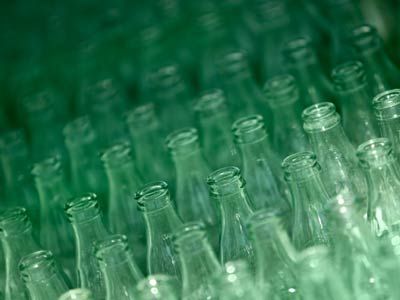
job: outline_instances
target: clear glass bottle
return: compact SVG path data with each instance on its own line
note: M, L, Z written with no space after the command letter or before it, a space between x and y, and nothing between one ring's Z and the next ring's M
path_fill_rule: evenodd
M282 179L280 164L280 160L272 150L268 140L267 132L264 123L264 119L259 115L252 115L238 119L234 124L232 128L236 144L239 149L240 157L241 155L243 177L248 181L247 188L251 197L251 204L253 209L258 209L268 207L281 207L289 209L289 204L286 199L287 192L286 187Z
M167 274L177 279L179 276L179 268L176 255L173 250L172 239L172 232L178 228L182 223L174 209L171 201L167 183L163 182L155 182L145 185L140 191L136 193L135 197L138 203L138 209L143 213L146 225L147 239L147 269L149 274Z
M324 205L329 201L329 197L322 182L320 175L320 166L317 161L315 154L308 152L302 152L293 154L284 159L282 166L285 175L285 179L288 184L293 204L292 242L297 250L301 250L314 245L323 244L329 245L329 234L327 224L327 218L324 209Z
M358 61L349 61L336 66L333 70L331 76L334 84L334 88L340 105L341 112L343 119L342 123L346 134L354 145L358 145L367 140L376 137L378 132L372 109L371 100L373 96L372 91L368 83L363 64Z
M327 191L330 197L343 193L351 193L360 198L366 198L366 191L365 178L358 164L355 149L344 132L341 122L340 116L336 111L335 104L328 102L323 102L310 106L303 111L302 116L304 123L304 128L309 138L311 146L318 159L321 169L321 176Z
M178 300L180 296L179 290L174 279L165 275L153 275L146 278L140 281L137 286L138 296L138 300L153 300L157 299L168 300Z
M87 289L83 289L77 288L78 289L74 289L70 290L59 297L58 300L94 300L92 293L88 290Z
M97 260L104 278L106 294L105 300L112 300L116 299L121 300L127 300L136 299L135 287L139 280L141 280L143 276L140 270L137 266L133 258L133 253L129 247L127 237L124 235L116 234L118 235L112 235L105 239L99 240L95 243L95 251Z
M19 263L19 269L20 275L28 291L30 300L56 299L63 293L69 290L69 288L58 265L54 259L53 254L49 251L41 250L27 255L22 258Z
M254 257L253 248L246 230L245 229L245 221L253 212L250 207L249 198L245 187L246 183L241 174L241 170L236 167L225 167L212 172L207 179L210 191L210 197L219 203L220 209L222 227L220 233L220 260L222 264L232 260L236 260L241 259L248 262L251 267L254 268Z
M93 243L98 240L106 237L108 233L102 221L100 209L96 194L86 194L69 201L65 206L65 212L73 228L75 237L75 252L77 279L77 286L90 289L93 293L96 299L104 299L104 292L105 290L102 276L95 257Z

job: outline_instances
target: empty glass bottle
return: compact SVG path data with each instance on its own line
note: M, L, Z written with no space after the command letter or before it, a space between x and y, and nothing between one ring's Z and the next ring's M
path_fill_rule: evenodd
M59 297L58 300L94 300L92 293L90 291L86 289L82 289L78 288L79 289L74 289L70 290Z
M169 300L178 300L180 295L179 290L176 285L176 283L174 279L170 277L163 275L154 275L146 278L140 281L137 286L138 296L138 300L152 300L156 299Z
M40 205L40 244L44 247L51 250L56 256L60 258L63 268L69 276L72 276L73 270L74 250L73 233L63 212L64 205L71 197L71 193L65 178L64 170L59 159L53 157L40 162L34 165L32 172L34 176L37 190L39 195Z
M394 64L385 52L383 42L376 29L372 25L364 24L353 29L350 35L350 39L352 46L363 62L367 71L368 76L372 83L375 94L386 91L386 90L398 87L400 82L400 71Z
M253 213L250 207L248 194L245 187L246 183L241 174L240 170L236 167L225 167L212 172L207 179L210 191L210 197L219 203L221 216L221 221L222 225L220 233L220 260L222 264L232 260L236 260L241 259L248 262L251 267L254 268L254 259L253 248L249 239L248 233L245 229L245 220Z
M377 137L377 126L373 114L371 102L372 96L372 89L368 83L363 64L358 61L349 61L335 67L332 72L332 77L336 94L340 104L341 113L343 118L343 126L346 134L354 145L359 145L360 143L372 138Z
M237 150L234 144L230 129L231 125L230 117L227 106L226 99L222 90L216 89L205 92L197 101L194 106L194 108L196 115L197 125L199 129L202 148L204 151L205 156L212 169L219 168L230 165L238 165L240 160Z
M139 280L143 277L133 258L133 254L128 245L128 241L126 236L117 234L119 235L112 235L105 239L100 240L95 243L95 249L97 260L104 278L106 294L105 300L112 300L116 299L123 300L129 300L136 299L135 287Z
M311 42L307 37L300 37L290 41L284 46L283 51L284 60L288 70L297 80L302 101L304 101L303 105L307 106L319 102L324 99L333 99L333 89L328 79L325 75L323 71Z
M358 197L365 198L366 191L365 178L360 168L359 168L355 150L346 135L340 122L340 115L336 112L335 105L329 102L324 102L310 106L304 110L302 116L304 123L304 128L309 138L313 150L317 157L322 169L321 176L329 196L334 196L343 193L352 193Z
M175 248L180 260L182 279L182 299L185 300L218 299L216 293L213 275L214 276L220 272L220 266L211 246L207 239L204 224L195 222L185 224L175 232L173 237Z
M289 210L289 205L286 200L286 186L282 181L281 170L279 164L279 159L272 150L269 143L267 133L264 124L264 119L259 115L251 115L251 116L240 118L234 123L232 129L234 134L235 142L238 147L242 162L243 175L248 182L248 190L251 196L251 202L252 208L257 209L268 207L282 207Z
M400 178L398 162L394 154L391 142L386 138L378 138L367 141L358 147L357 154L367 179L368 193L368 198L367 219L371 226L372 231L377 237L381 237L387 233L393 225L398 224L400 218L400 214L398 196L400 192Z
M30 300L56 299L63 293L69 290L69 288L58 265L54 259L53 254L49 251L41 250L27 255L22 258L19 263L19 271L22 279L28 291Z
M93 244L93 242L106 237L108 233L102 221L100 209L96 194L86 194L72 200L65 205L65 212L73 228L75 237L75 249L77 280L77 285L82 288L87 288L91 290L96 298L97 299L104 299L104 288L103 279L96 261Z
M248 219L248 228L255 251L256 265L256 282L258 290L266 292L273 299L300 299L299 293L297 289L296 266L296 253L290 241L287 231L287 224L281 224L285 221L287 212L275 210L260 210Z
M273 77L266 82L264 86L264 93L266 100L270 107L272 112L272 144L276 152L283 158L291 154L309 149L308 141L303 130L300 116L302 107L300 101L299 91L294 78L292 75L287 74Z
M154 182L143 187L140 191L136 193L135 197L138 203L138 209L143 213L146 224L147 240L147 269L149 274L167 274L177 278L179 275L179 268L177 264L177 259L172 246L171 236L172 232L182 224L172 205L167 183L163 182Z
M134 255L141 267L144 266L145 248L145 230L144 221L142 216L137 209L136 203L132 198L142 184L142 180L133 159L132 149L128 143L120 143L109 148L102 154L101 158L104 164L108 180L109 191L108 200L108 222L111 232L125 234L130 238L131 247L135 249Z
M373 98L373 104L375 116L378 122L379 127L381 135L388 138L392 142L393 148L398 157L400 154L400 124L399 120L400 100L400 89L395 89L384 92L377 95Z
M324 205L328 202L329 198L321 180L320 173L321 168L316 159L315 153L307 152L302 152L293 154L284 159L282 166L291 194L293 205L293 210L292 241L297 250L301 250L313 245L324 244L329 244L329 236L326 217L324 210Z
M5 258L5 270L6 274L4 291L5 291L4 300L24 300L28 299L27 293L18 272L18 263L22 257L39 249L32 235L32 225L25 209L18 207L8 209L0 214L0 236Z

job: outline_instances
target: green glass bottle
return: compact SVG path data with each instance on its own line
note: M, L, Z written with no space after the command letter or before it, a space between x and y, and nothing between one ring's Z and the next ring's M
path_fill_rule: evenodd
M133 144L134 154L135 159L138 169L144 178L145 182L148 182L161 179L165 180L171 178L170 170L171 168L167 154L164 148L160 146L163 141L162 125L157 117L153 103L148 103L139 106L127 112L126 117L126 121Z
M377 137L377 125L374 118L371 102L372 96L372 91L367 81L367 79L363 64L358 61L349 61L339 65L333 69L331 76L334 84L334 88L340 105L341 113L343 120L343 126L346 134L354 145L358 145L366 140Z
M102 207L106 211L106 207L105 199L107 191L107 183L105 175L99 156L100 147L97 135L93 128L89 118L86 116L82 116L70 122L65 126L63 131L65 138L65 143L69 152L70 168L70 174L71 180L75 193L80 194L90 192L94 192L99 195Z
M126 236L117 234L118 235L112 235L105 239L97 241L95 244L95 251L98 263L102 272L105 284L106 295L105 300L112 300L117 299L122 300L128 300L137 299L136 296L135 287L139 280L141 280L143 276L136 264L133 258L133 254L128 245L128 241Z
M185 223L181 228L177 229L174 233L173 239L175 248L180 260L182 279L182 300L218 299L216 294L213 276L220 272L220 266L217 258L207 238L206 232L203 224L198 222Z
M108 148L101 157L104 164L108 180L109 191L108 200L108 222L111 232L125 234L130 238L131 247L135 249L135 258L142 268L144 266L145 248L145 230L144 221L142 216L137 209L136 202L131 199L142 184L141 174L137 170L133 157L132 150L129 144L125 143L120 143Z
M86 289L76 288L78 289L74 289L70 290L59 297L58 300L94 300L92 293L88 290Z
M304 123L304 128L309 138L313 150L317 157L322 169L321 176L329 196L334 196L338 194L351 192L358 197L365 198L366 194L365 178L358 164L355 149L344 132L341 122L340 115L336 112L335 105L329 102L323 102L310 106L304 110L302 116Z
M255 285L251 270L246 262L239 260L235 261L228 262L224 265L223 272L217 279L218 299L223 300L238 300L246 298L256 300L267 299L261 296L267 297L268 293L264 290L259 290Z
M105 238L108 234L108 233L102 221L100 209L96 194L86 194L69 201L65 206L65 212L74 231L75 239L75 263L77 275L77 286L90 289L93 293L96 299L104 299L104 285L102 276L96 261L93 244L97 240Z
M328 79L325 75L319 62L311 41L305 37L300 37L288 42L284 47L282 51L288 71L296 78L300 91L301 98L304 103L302 104L307 106L319 102L323 99L334 99L333 94L333 89Z
M210 172L208 165L204 158L199 145L199 137L196 129L192 128L185 128L172 133L166 138L166 143L175 166L175 175L176 181L175 194L177 211L182 220L186 222L191 221L203 221L211 237L218 236L218 221L216 211L216 207L209 197L206 181L207 176Z
M287 74L276 76L268 80L264 86L264 93L266 100L270 107L272 112L272 130L271 134L272 138L272 144L276 153L279 153L280 157L283 158L294 153L304 151L310 148L307 138L303 130L300 117L302 108L300 101L300 94L294 78L292 75Z
M241 157L243 174L248 183L247 188L251 197L251 202L252 208L257 209L268 207L282 207L286 209L290 207L286 199L287 192L286 185L282 182L282 178L280 166L280 160L272 150L270 145L262 116L258 115L246 116L235 121L232 128L236 144L238 148Z
M176 278L179 276L179 268L176 256L174 252L171 238L172 232L178 228L182 223L175 211L171 201L167 183L163 182L155 182L145 185L140 191L136 193L135 197L138 203L138 209L143 213L146 224L147 240L147 269L149 274L167 274Z
M291 194L293 206L292 242L297 250L301 250L313 245L324 244L329 245L329 234L327 226L327 218L324 209L324 205L328 202L329 198L321 179L320 174L321 168L316 159L315 153L307 152L302 152L293 154L284 159L282 166L285 175L285 179L288 184Z
M275 210L260 210L248 219L248 228L255 251L256 263L256 282L258 290L262 291L266 290L269 296L279 299L300 299L299 293L297 288L296 263L297 253L291 243L287 231L287 224L283 224L286 212Z
M347 300L354 299L344 284L342 279L335 269L330 260L328 249L324 246L316 246L305 249L298 259L298 263L300 272L300 288L303 298L309 300L315 300L322 299L331 300L340 299Z
M50 249L60 260L65 272L71 277L73 273L74 250L73 233L63 212L64 205L71 197L71 193L65 177L64 171L60 161L56 157L46 159L34 165L32 172L34 176L37 190L39 195L40 205L40 244L47 249Z
M230 117L227 106L226 99L222 90L216 89L204 92L194 105L194 108L196 116L197 126L199 129L201 144L206 158L212 169L219 168L230 165L239 165L240 159L236 148L234 144L230 129L231 125Z
M146 278L140 281L137 286L138 296L138 300L153 300L157 299L168 300L178 300L180 295L174 279L165 275L154 275Z
M27 214L27 211L23 208L18 207L8 209L0 214L0 236L4 253L5 261L5 290L4 300L26 300L28 297L23 283L18 272L18 263L22 257L39 249L32 235L32 225Z
M381 135L388 138L392 142L394 150L399 157L400 151L400 134L399 136L400 128L399 115L398 111L400 110L400 89L395 89L384 92L377 95L373 98L373 106L376 120L377 119Z
M368 76L371 81L375 94L378 93L383 92L389 89L397 88L400 82L400 70L394 64L385 52L383 42L376 29L372 25L364 24L352 29L350 36L350 41L355 51L363 62L367 71Z
M400 192L400 175L398 162L394 154L391 142L385 138L378 138L367 141L358 147L357 154L367 179L368 193L368 198L367 219L371 226L371 230L377 237L381 237L387 234L391 227L399 222L400 218L400 214L398 196Z
M246 230L245 229L245 222L249 216L253 213L250 207L249 198L245 187L246 183L241 174L241 170L236 167L225 167L212 172L207 179L210 191L210 197L219 203L222 225L220 235L220 260L222 264L232 260L236 260L241 259L248 262L251 267L254 268L254 257L253 248Z
M28 291L30 300L56 299L63 293L69 290L69 288L58 265L54 259L52 252L43 250L40 250L27 255L22 258L19 263L19 273Z

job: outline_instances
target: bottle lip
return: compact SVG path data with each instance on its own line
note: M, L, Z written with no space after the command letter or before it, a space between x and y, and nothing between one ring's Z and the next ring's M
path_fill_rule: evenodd
M285 104L297 102L299 98L299 92L296 83L295 79L292 75L288 74L278 75L273 77L266 82L263 88L264 94L267 101L272 107L278 107Z
M23 282L40 281L46 281L51 276L57 272L57 270L52 252L47 250L39 250L23 257L20 261L18 266Z
M251 115L240 118L233 123L232 129L236 143L241 144L257 142L267 137L267 133L266 131L263 117L260 115Z
M110 105L112 106L116 103L115 99L121 96L120 91L117 87L116 83L114 79L110 77L105 77L107 78L102 78L95 81L88 85L85 90L85 97L88 101L89 107L92 111L101 111L108 110Z
M7 152L11 152L14 153L14 150L23 148L25 150L24 151L28 152L27 147L26 141L24 133L22 129L13 129L15 130L11 130L4 133L0 136L0 151L3 153Z
M170 204L170 195L168 185L166 182L162 181L155 182L149 183L141 188L135 195L135 199L137 200L139 210L145 212L156 211L165 207Z
M223 91L219 89L212 89L204 92L201 95L196 102L194 106L194 109L196 113L203 115L213 115L219 113L222 108L223 111L226 107L226 98Z
M135 128L145 128L152 124L156 122L155 110L154 103L150 102L142 105L140 105L131 110L126 113L125 118L127 123Z
M36 114L40 113L44 111L51 110L53 109L54 101L52 93L48 90L42 90L42 91L34 93L22 99L22 102L24 109L28 115Z
M234 81L238 79L242 79L242 78L251 76L250 68L249 68L247 52L242 49L236 49L227 52L220 57L217 62L218 68L223 76L224 80L228 82Z
M77 288L75 289L69 290L69 291L65 293L60 296L59 300L93 300L93 297L92 292L84 288Z
M352 43L356 50L363 54L367 54L376 50L380 48L382 44L382 41L375 27L368 24L364 24L356 27L351 30L351 37Z
M176 229L173 233L172 238L175 248L177 252L185 248L190 250L191 252L195 252L201 248L200 242L206 239L206 235L205 226L203 222L199 222L193 221L195 222L189 222L184 224Z
M233 166L229 166L218 169L214 171L209 175L207 179L207 183L210 189L210 193L213 195L224 195L236 193L239 189L244 187L246 183L242 176L241 171L238 167Z
M94 245L96 257L99 263L104 266L108 266L117 265L122 263L126 261L128 257L130 249L129 250L128 240L126 236L122 234L115 234L109 236L105 239L96 241Z
M199 137L197 129L193 128L184 128L175 131L169 134L166 139L166 143L167 147L171 154L176 155L184 154L189 153L199 148L198 140L199 142Z
M336 108L334 104L330 102L322 102L310 106L304 110L302 114L302 118L304 122L303 127L306 132L326 131L334 127L340 123L340 115L336 112Z
M380 93L374 97L372 101L376 118L381 121L393 119L396 119L400 117L400 89L393 89Z
M246 222L248 227L250 231L254 231L260 228L264 228L266 227L270 229L274 229L281 224L283 218L287 217L290 212L279 208L272 208L270 209L264 209L257 211L248 218Z
M319 171L319 165L317 161L316 155L314 153L307 151L299 152L288 156L284 159L282 163L282 167L284 171L284 177L286 181L291 181L295 178L292 177L297 174L301 175L302 171L313 169L317 167ZM297 180L297 176L295 177ZM307 174L302 174L305 175Z
M162 99L173 97L185 89L185 85L183 80L181 76L179 68L177 64L167 64L149 72L146 79L147 85L149 89L154 91L157 96L157 98Z
M130 144L127 142L121 142L113 145L108 148L102 153L100 157L102 162L103 162L106 167L115 168L117 168L124 165L124 164L128 162L133 161L132 150Z
M316 56L314 50L312 46L312 42L310 38L305 36L301 36L291 40L286 43L282 51L284 57L286 61L289 65L307 65L311 64L316 63Z
M395 159L392 157L393 149L392 144L390 140L386 138L375 138L367 141L359 145L356 153L362 167L367 168L374 166L380 166L385 164L392 159Z
M334 68L331 74L332 79L334 83L334 88L339 92L343 91L347 91L355 89L361 86L365 86L367 82L366 74L364 68L363 64L359 61L348 61L341 64Z
M46 179L48 178L50 179L56 176L60 176L61 175L63 171L61 162L59 158L54 156L55 157L50 157L43 160L39 162L34 164L32 171L32 175L33 175L37 178L42 178Z
M14 207L1 212L0 217L0 235L7 237L9 235L13 236L14 235L26 232L32 228L32 225L28 216L25 208L21 207Z
M79 146L83 143L93 140L95 133L88 116L84 115L73 120L66 124L63 130L63 133L66 139L66 144L70 146Z
M100 210L98 202L97 195L93 193L87 193L75 198L65 204L64 210L70 222L82 223L91 221L94 218L100 215Z

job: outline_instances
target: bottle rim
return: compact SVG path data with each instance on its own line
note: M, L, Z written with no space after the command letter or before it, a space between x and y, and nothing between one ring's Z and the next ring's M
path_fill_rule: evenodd
M210 189L210 193L213 195L226 195L230 194L235 193L240 189L244 187L246 183L242 176L241 171L238 167L232 166L227 166L214 171L209 175L207 179L207 183Z
M319 172L320 168L316 156L313 152L305 151L304 152L300 152L292 154L286 157L283 161L281 166L284 172L284 177L286 181L291 181L296 180L297 182L299 178L295 175L301 175L306 179L308 174L304 174L303 171L311 170L317 169Z
M363 24L353 28L351 31L351 38L353 45L358 51L362 53L367 54L376 50L380 48L382 43L381 38L378 33L375 27L374 27L369 24Z
M101 160L106 167L115 168L122 166L128 162L133 161L133 156L131 147L129 143L127 142L120 142L111 146L105 150L101 154L100 156Z
M135 127L136 128L141 128L146 127L155 122L156 120L154 103L150 102L142 105L140 105L129 111L125 114L125 119L128 124Z
M23 282L40 281L45 281L49 279L48 276L51 274L56 274L57 270L53 255L51 251L45 250L40 250L35 252L34 252L22 257L19 263L18 268L22 278ZM39 272L43 270L46 272Z
M273 208L271 209L264 209L257 211L253 214L246 220L247 226L249 230L254 232L256 230L260 228L264 228L266 227L271 228L276 228L277 225L281 224L281 220L288 215L288 211L284 210L280 208Z
M180 129L173 132L168 135L165 140L166 145L171 154L175 155L180 154L184 154L193 151L199 147L198 140L199 142L199 135L197 129L190 127L186 128Z
M358 146L356 153L362 167L367 168L374 166L379 166L388 162L392 156L393 151L393 147L391 141L386 138L375 138L367 141Z
M205 228L205 224L200 221L194 221L186 223L179 227L173 232L172 236L172 240L174 244L174 247L178 253L179 253L182 248L190 248L191 252L195 252L196 250L200 250L200 241L207 239Z
M265 97L268 103L273 107L278 107L285 104L297 102L299 98L299 92L296 83L295 79L292 75L288 74L283 74L279 75L273 77L267 81L264 85L263 89Z
M67 146L79 146L83 143L92 141L94 139L95 133L90 121L89 117L86 115L77 118L67 123L63 129L63 134L64 134Z
M400 117L400 89L393 89L380 93L374 97L372 101L376 118L381 121L393 119L396 119Z
M49 157L37 163L35 163L32 169L31 173L37 178L51 178L58 175L59 176L63 173L61 159L57 156L52 156L54 157Z
M213 114L218 113L220 109L224 109L225 108L226 100L224 93L221 89L213 89L203 92L196 102L194 106L194 110L199 114Z
M82 223L91 221L94 218L100 215L100 210L97 195L94 193L87 193L75 198L66 203L64 209L69 221L72 222Z
M22 207L13 207L15 208L10 208L0 213L0 235L4 236L13 235L26 232L32 228L32 224L31 223L26 209Z
M310 106L303 110L302 114L302 118L304 122L303 127L306 132L326 131L334 127L340 123L340 115L336 112L336 108L334 104L330 102L322 102L320 103L314 104Z
M306 36L300 36L287 42L284 46L282 52L284 57L286 61L289 65L307 65L311 64L316 63L316 56L314 50L312 46L312 42L310 38Z
M241 144L257 142L267 137L267 133L265 127L264 118L260 115L251 115L240 118L233 123L232 129L236 143Z
M365 86L367 82L366 74L362 62L353 60L354 61L348 61L341 64L334 68L331 74L332 79L334 83L334 87L338 92L343 91L347 91L355 89L361 86Z
M109 236L105 239L97 241L94 244L95 253L97 260L100 264L104 266L111 265L117 265L126 261L128 257L130 250L128 243L128 239L125 235L121 234L115 234Z
M164 181L153 182L149 183L144 186L135 194L135 198L138 204L138 209L143 212L156 211L165 207L170 204L170 196L168 184Z
M246 51L242 49L234 49L229 51L228 51L221 56L217 61L218 68L223 76L225 81L229 82L242 79L242 78L251 76L248 60L248 56Z

